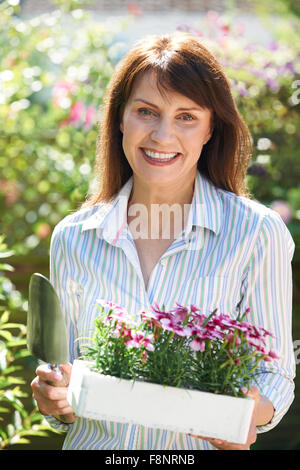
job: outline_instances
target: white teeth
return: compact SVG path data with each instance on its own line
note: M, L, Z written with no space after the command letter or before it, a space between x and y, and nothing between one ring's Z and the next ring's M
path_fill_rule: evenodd
M169 153L171 154L153 152L148 150L143 149L146 155L151 158L154 159L168 161L166 160L170 160L173 158L178 154L176 153Z

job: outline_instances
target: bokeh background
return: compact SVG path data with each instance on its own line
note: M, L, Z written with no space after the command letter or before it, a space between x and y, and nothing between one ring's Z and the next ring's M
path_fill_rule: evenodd
M0 449L61 449L64 434L52 431L39 413L31 396L30 382L34 376L36 361L26 351L26 323L29 278L34 271L48 276L49 244L53 227L66 215L80 206L93 184L93 167L103 93L116 65L134 41L146 34L169 32L177 29L191 32L201 39L222 63L229 78L238 107L251 131L254 150L247 177L248 186L255 199L279 212L291 233L297 247L293 260L293 338L298 373L300 360L300 159L299 155L300 143L300 4L291 0L254 0L250 1L218 0L142 0L133 2L118 0L6 0L0 2ZM296 377L296 399L287 414L273 431L259 435L253 449L300 449L300 378Z

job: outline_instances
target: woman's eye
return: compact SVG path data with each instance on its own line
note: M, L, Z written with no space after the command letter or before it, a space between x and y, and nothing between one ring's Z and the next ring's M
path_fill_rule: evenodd
M138 113L143 116L147 117L152 115L153 114L149 109L145 108L140 108L139 110L138 108Z
M194 119L194 118L191 114L187 113L182 115L181 114L180 119L181 119L185 121L193 121Z

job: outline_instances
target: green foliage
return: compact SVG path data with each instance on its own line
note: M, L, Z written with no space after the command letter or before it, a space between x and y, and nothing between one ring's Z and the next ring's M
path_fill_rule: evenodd
M269 0L264 0L262 3L261 0L252 0L252 5L257 13L261 15L267 15L274 14L287 16L294 17L294 15L300 17L300 5L298 1L292 0L276 0L276 2Z
M235 396L243 396L242 387L250 388L250 384L256 381L257 369L261 361L269 361L278 356L272 351L266 349L266 336L274 336L262 328L244 322L248 309L238 319L233 319L227 314L218 314L216 309L209 315L199 314L200 310L191 304L191 308L179 306L168 312L164 309L160 310L157 305L148 311L141 311L137 323L124 308L108 301L99 301L99 307L101 314L96 318L94 332L91 339L92 345L85 344L83 358L91 361L91 369L100 373L125 379L138 380L175 387L179 387Z
M115 38L123 26L119 23L106 25L92 21L89 14L78 9L66 14L59 10L26 21L12 14L16 11L5 2L0 7L0 198L1 222L5 228L8 244L14 247L17 256L34 250L37 255L47 255L50 234L55 224L70 211L75 209L85 198L91 179L96 146L98 109L115 65L124 51L124 44Z
M197 29L183 25L179 29L187 30L201 38L203 42L215 55L222 64L231 84L232 92L241 113L250 130L253 142L253 155L247 177L247 184L253 198L279 212L294 238L297 247L300 243L300 186L300 170L298 152L300 141L299 127L300 123L300 44L298 38L300 22L295 16L294 22L281 18L272 27L273 40L267 46L248 41L243 34L244 25L233 18L220 16L211 11ZM297 250L293 261L299 262L300 254Z
M19 375L21 370L23 370L22 359L26 358L29 354L26 347L26 326L22 324L10 322L10 312L7 308L8 304L13 305L16 303L16 299L20 300L20 294L16 296L16 292L8 279L4 276L4 271L11 271L11 266L1 262L0 267L0 450L8 447L14 444L26 444L30 443L30 437L35 436L49 436L49 425L45 423L34 402L29 410L24 405L28 395L21 386L25 384L24 379ZM7 249L7 245L4 242L4 236L0 236L0 257L1 261L11 256L13 252Z
M53 0L54 4L56 4L61 10L62 11L68 12L81 8L85 6L92 5L95 3L95 0Z
M108 24L95 21L92 15L80 8L94 2L82 0L53 0L59 10L26 20L20 16L20 6L17 0L0 1L0 204L1 222L0 233L6 233L6 241L16 255L41 255L47 260L50 234L58 221L81 204L93 182L92 174L103 94L116 64L127 49L122 32L128 21L112 21ZM265 25L276 37L272 44L265 46L248 42L242 34L243 24L211 12L195 32L218 57L231 81L233 92L240 110L251 131L254 147L254 153L248 176L248 185L256 199L279 211L291 232L296 244L295 264L300 261L300 230L299 147L300 73L299 4L291 0L266 1L252 0L258 7ZM12 443L25 439L34 432L45 432L42 418L34 404L30 412L24 404L27 398L22 388L20 365L27 354L25 347L26 326L10 322L10 312L17 310L26 311L26 301L2 272L12 272L12 267L4 261L14 253L6 248L3 236L0 240L0 416L0 448L5 448ZM276 22L269 13L277 15Z
M83 4L81 0L56 0L60 10L27 20L15 15L19 11L16 2L3 2L0 7L0 82L1 86L0 101L0 208L8 244L14 248L16 255L31 253L47 257L50 235L57 222L66 215L80 206L93 183L92 170L95 158L98 123L101 118L101 105L104 92L115 66L127 49L122 34L125 22L111 22L107 24L95 21L90 13L78 8ZM297 159L300 137L296 130L299 126L300 92L299 80L300 66L300 48L297 34L299 23L297 19L286 21L281 17L272 27L279 40L267 46L251 43L244 38L241 25L233 18L229 19L210 12L197 30L192 29L215 54L222 63L232 85L232 90L240 110L251 131L254 145L254 155L248 177L249 188L255 198L280 212L298 246L300 237L299 218L300 189Z

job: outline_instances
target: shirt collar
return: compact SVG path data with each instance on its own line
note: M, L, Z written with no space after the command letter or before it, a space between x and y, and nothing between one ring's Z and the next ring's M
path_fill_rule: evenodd
M188 233L193 230L193 226L198 227L202 227L212 230L216 235L220 232L222 221L223 204L219 189L203 175L197 170L194 189L194 194L192 202L192 210L190 211L186 227L186 232Z
M82 232L91 229L97 229L97 235L102 236L109 242L113 243L120 237L121 233L127 230L127 207L133 184L133 175L129 179L121 189L119 193L113 201L105 203L99 203L98 210L85 220L82 226Z
M222 220L222 200L218 188L197 170L195 182L193 199L186 226L184 233L188 234L194 230L194 227L204 227L211 230L217 235L220 231ZM94 213L83 222L82 231L90 229L97 229L98 236L102 235L108 241L113 244L123 235L127 236L128 229L127 222L127 207L133 184L133 176L131 176L114 200L109 203L99 203L98 208Z

